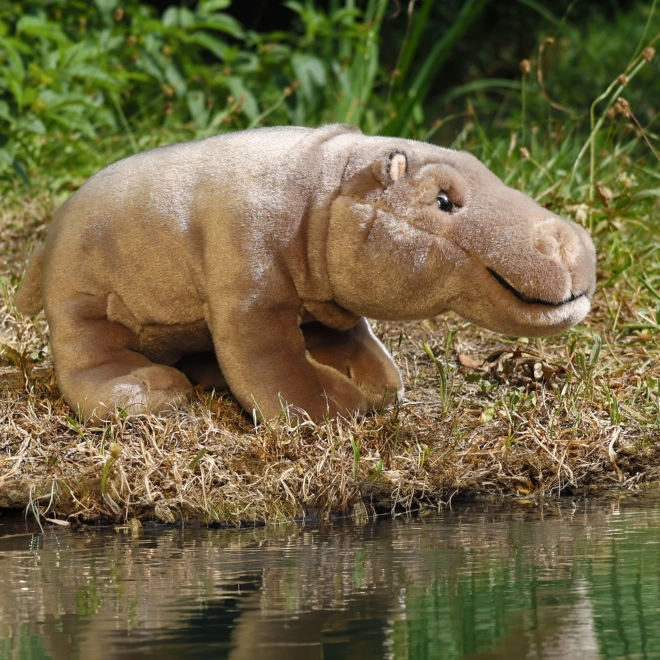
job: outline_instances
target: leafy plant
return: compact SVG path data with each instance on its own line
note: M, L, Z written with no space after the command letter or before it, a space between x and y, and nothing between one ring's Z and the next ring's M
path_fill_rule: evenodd
M454 25L429 54L419 55L420 36L435 0L428 0L411 14L413 19L399 53L399 68L391 75L385 72L380 51L383 24L389 0L367 0L360 9L353 0L332 0L325 10L311 0L285 2L296 28L288 32L259 33L245 29L228 12L232 0L202 0L190 6L169 6L160 16L150 6L131 0L119 5L119 0L29 0L19 3L0 1L0 179L29 183L31 175L45 168L58 174L49 181L52 188L74 185L110 160L163 143L263 125L285 124L314 125L336 121L357 124L369 133L422 134L424 119L421 108L433 78L454 44L487 0L469 0Z
M233 113L251 120L258 114L256 101L232 67L253 67L249 54L240 49L246 34L234 18L218 10L229 6L229 0L201 0L194 10L170 6L159 19L154 16L154 9L133 0L120 7L117 0L97 0L92 6L85 2L33 0L19 4L0 2L0 126L3 135L0 153L0 175L7 176L9 167L27 183L30 170L50 163L83 170L94 169L109 159L107 153L95 154L94 143L108 136L127 142L129 153L151 145L135 136L145 127L157 129L184 125L188 133L213 132ZM84 164L89 158L91 167Z

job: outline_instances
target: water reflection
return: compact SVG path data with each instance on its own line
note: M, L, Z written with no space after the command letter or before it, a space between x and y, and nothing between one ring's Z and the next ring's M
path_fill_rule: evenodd
M360 525L344 521L320 527L290 526L245 530L147 528L137 537L94 528L75 533L56 529L40 534L25 533L25 525L0 524L0 658L221 658L242 659L375 658L581 658L660 657L660 513L657 496L613 502L592 501L526 510L489 505L461 505L424 518L382 521Z

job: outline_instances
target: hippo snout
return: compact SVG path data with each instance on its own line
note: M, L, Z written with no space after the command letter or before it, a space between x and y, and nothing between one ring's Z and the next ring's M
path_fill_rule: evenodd
M544 215L538 220L528 217L526 221L516 223L510 228L506 242L499 240L490 233L486 235L482 234L484 249L482 253L482 264L499 285L524 303L551 306L560 306L574 301L582 296L591 299L595 286L595 250L589 234L580 226L553 215ZM478 244L472 236L471 247Z
M540 220L534 230L534 246L540 255L542 264L548 260L566 274L564 276L565 281L564 292L557 290L553 297L556 302L561 304L573 300L581 295L587 295L590 299L595 287L595 250L589 234L581 226L554 216ZM539 286L543 284L542 277Z

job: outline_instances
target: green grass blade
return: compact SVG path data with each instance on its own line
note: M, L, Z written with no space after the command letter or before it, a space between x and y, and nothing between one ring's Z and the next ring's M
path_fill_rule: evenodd
M435 0L426 0L422 5L418 12L412 14L412 23L409 22L410 30L404 37L399 57L399 61L397 65L398 75L394 83L394 88L400 88L404 83L407 77L408 72L418 49L421 37L428 24L429 15Z
M353 97L345 117L344 121L360 125L366 108L367 102L373 91L375 78L378 70L379 60L379 34L384 14L388 5L388 0L370 0L364 18L365 25L369 26L366 36L366 43L363 56L353 57L349 77L352 83Z
M549 22L558 27L562 24L562 20L558 18L548 9L539 2L536 2L536 0L518 0L519 3L527 6L535 11Z
M392 121L385 126L382 132L387 135L396 135L403 136L409 133L406 127L407 120L414 108L424 100L434 79L449 56L458 39L467 31L489 0L467 0L463 6L455 22L445 35L439 40L425 59L412 83L397 115Z
M520 80L513 80L497 78L485 78L472 81L466 84L454 86L447 93L442 96L442 102L448 102L465 95L475 92L498 89L507 90L521 91L522 85Z

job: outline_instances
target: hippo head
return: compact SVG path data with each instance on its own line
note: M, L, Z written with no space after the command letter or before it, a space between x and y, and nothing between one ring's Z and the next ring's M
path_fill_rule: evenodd
M378 319L402 320L429 317L450 309L480 325L505 334L520 336L542 336L561 332L582 320L589 311L595 284L595 251L588 233L580 226L555 215L524 194L509 187L472 155L409 140L365 137L355 144L345 168L341 189L331 208L327 244L328 274L336 302L352 313Z

